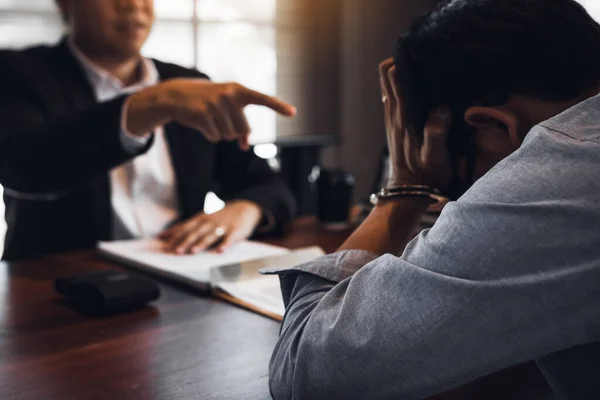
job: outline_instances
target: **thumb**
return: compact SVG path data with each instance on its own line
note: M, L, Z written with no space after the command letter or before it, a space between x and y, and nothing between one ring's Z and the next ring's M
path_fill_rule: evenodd
M248 151L250 148L249 138L250 134L246 134L241 137L238 140L239 147L244 151Z
M447 107L439 107L431 112L424 129L424 141L421 156L424 165L434 165L447 158L448 154L448 138L450 129L452 122L452 111Z
M224 252L234 244L240 240L238 239L234 233L232 233L224 238L222 242L218 245L217 249L217 252L222 253Z

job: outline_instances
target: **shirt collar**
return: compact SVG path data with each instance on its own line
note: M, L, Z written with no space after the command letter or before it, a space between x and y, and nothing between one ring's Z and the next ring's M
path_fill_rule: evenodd
M114 91L122 93L131 93L146 87L155 85L159 83L160 79L158 71L153 61L143 57L141 62L142 74L141 80L132 85L125 87L121 81L99 66L92 61L79 50L70 37L67 42L69 50L81 65L90 83L94 88L97 93L102 90L108 89Z

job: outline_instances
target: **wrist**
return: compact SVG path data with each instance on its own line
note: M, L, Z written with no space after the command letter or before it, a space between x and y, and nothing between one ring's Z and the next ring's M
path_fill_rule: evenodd
M126 116L126 120L125 124L127 132L135 136L142 137L146 135L158 127L166 124L173 120L173 103L170 99L168 93L163 84L160 84L141 91L130 96L125 104L124 113Z
M391 189L407 186L425 186L432 187L423 181L425 180L410 179L391 177L388 181L387 184L386 188Z
M428 205L447 202L447 198L443 196L439 190L428 186L418 185L396 185L395 187L385 188L371 195L370 201L372 205L378 205L379 203L400 198L418 198L426 201L430 204Z
M429 205L428 199L415 197L402 197L380 203L375 207L367 218L345 243L338 250L364 250L381 255L388 253L400 256L409 240L411 240L421 220Z
M254 219L252 220L256 220L256 225L262 220L264 212L262 208L257 204L251 201L247 200L236 200L229 203L228 202L228 206L238 207L243 209L245 213L246 213Z
M408 210L413 210L417 215L424 214L431 205L431 200L426 197L411 197L407 196L405 197L396 197L380 201L375 205L375 209L383 209L387 210L394 211L398 209Z
M423 186L440 191L447 189L452 184L452 174L445 170L436 173L420 174L415 174L418 176L406 176L409 174L398 171L392 171L392 172L388 180L386 188L391 189L406 186Z

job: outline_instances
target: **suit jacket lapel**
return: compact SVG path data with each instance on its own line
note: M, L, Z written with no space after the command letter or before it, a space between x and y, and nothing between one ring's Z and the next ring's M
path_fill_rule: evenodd
M63 87L69 89L66 92L68 101L70 102L71 109L80 110L89 109L97 104L94 91L86 76L85 72L78 61L69 49L66 37L60 43L56 49L57 53L56 62L56 67L60 69L60 73L52 74L61 78L55 82L58 88Z
M68 47L66 39L63 39L57 48L57 63L62 69L62 73L55 75L62 77L56 82L59 87L64 87L68 88L68 101L71 110L81 110L88 109L97 105L97 102L94 91L86 76L85 72L78 61L73 55ZM96 233L95 237L101 240L110 240L112 236L112 217L110 179L109 174L105 174L90 182L89 189L90 202L92 210L92 218L93 228Z
M204 200L207 191L210 190L206 177L211 173L210 160L212 158L202 140L197 137L200 134L180 125L172 123L165 127L165 133L175 173L179 203L180 215L181 220L186 219L203 210Z

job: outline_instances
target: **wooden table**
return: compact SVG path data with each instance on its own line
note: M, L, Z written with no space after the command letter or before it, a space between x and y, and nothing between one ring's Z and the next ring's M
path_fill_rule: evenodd
M0 265L0 399L45 400L139 399L144 400L229 399L241 400L268 399L268 362L278 334L279 323L214 299L199 296L180 287L161 283L162 296L154 307L119 316L96 319L84 316L65 306L51 288L55 277L103 269L119 269L117 265L99 258L92 250L76 253L52 256L34 261ZM318 245L332 253L350 232L329 232L319 229L311 218L296 221L288 238L270 242L291 248ZM539 379L530 367L520 371L516 380L514 374L495 381L490 379L443 397L444 399L495 398L501 397L482 397L477 387L492 387L495 394L506 379L519 386L519 382Z

